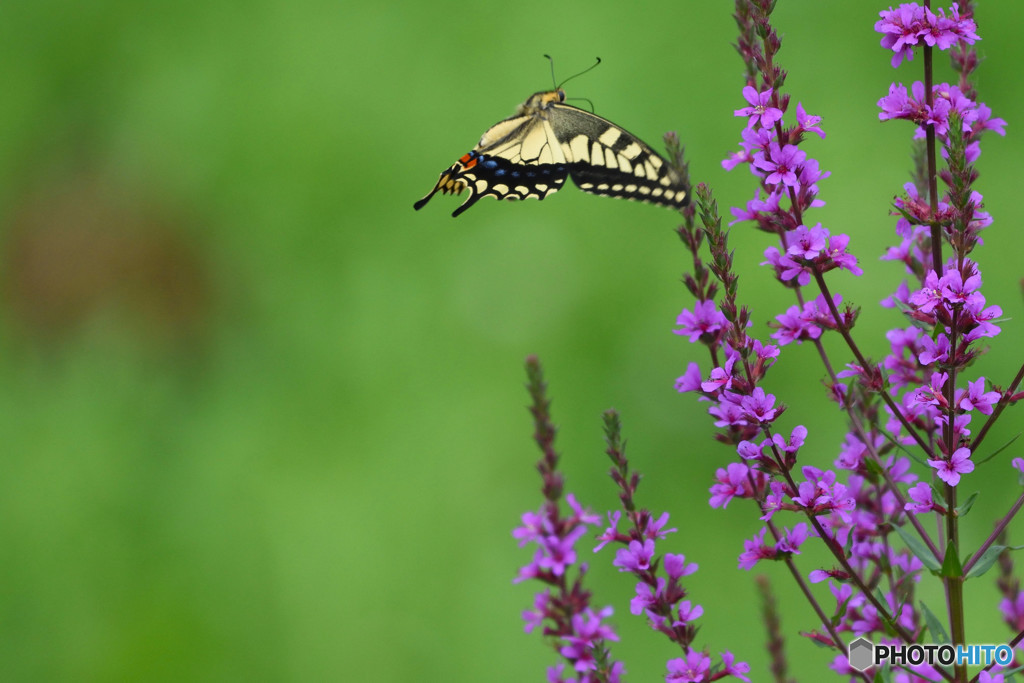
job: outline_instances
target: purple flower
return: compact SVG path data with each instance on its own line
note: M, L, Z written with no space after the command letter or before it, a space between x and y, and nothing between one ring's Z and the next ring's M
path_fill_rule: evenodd
M729 502L736 496L745 497L749 492L748 479L749 467L740 463L730 463L726 469L719 468L716 473L717 483L710 487L711 497L708 504L713 508L726 508ZM743 441L744 445L751 443Z
M617 529L617 525L621 517L621 511L615 510L607 513L607 517L610 525L597 538L600 542L594 549L595 553L604 547L608 542L620 540L620 535Z
M947 49L957 42L962 40L966 43L971 44L980 39L976 33L976 25L972 17L960 17L958 3L954 2L950 10L951 14L947 19L942 8L938 8L938 17L932 21L932 29L929 33L933 39L931 43L926 35L925 41L942 49Z
M758 460L764 457L764 447L768 445L770 441L766 439L759 444L746 440L741 441L737 446L737 453L745 460ZM718 469L719 474L724 476L725 470ZM720 476L719 481L724 483L725 480Z
M681 326L681 329L673 330L674 334L688 335L690 343L694 343L702 339L708 342L713 340L716 332L722 329L727 323L725 316L720 312L712 300L697 301L692 312L684 308L677 319L676 324Z
M770 128L762 128L752 129L748 127L741 131L742 140L740 144L743 151L731 154L728 158L722 161L722 166L728 171L743 163L750 164L753 160L753 152L760 150L765 150L774 138L774 131Z
M764 255L767 260L761 263L761 265L772 265L776 272L776 277L781 281L785 283L795 279L800 286L805 286L810 283L811 275L810 269L806 266L795 261L787 255L781 254L775 246L766 248Z
M824 206L825 202L816 198L819 189L816 183L820 180L827 178L831 175L830 171L821 171L817 159L809 158L804 161L799 174L799 183L801 187L801 197L804 199L803 208ZM805 202L807 198L812 198L809 203Z
M960 271L956 268L949 268L939 282L943 299L951 306L962 306L976 304L981 295L977 291L981 284L980 274L974 273L965 281Z
M820 116L807 115L802 105L803 104L798 102L797 107L797 119L799 128L804 132L812 132L818 134L823 140L827 134L818 126L822 119Z
M854 432L848 432L839 454L835 462L837 468L857 471L864 464L864 453L868 450L866 446Z
M781 345L785 345L795 342L799 343L805 339L816 339L821 336L821 331L818 326L808 322L801 317L799 309L794 305L785 313L776 317L777 325L777 331L769 335Z
M772 435L772 441L780 451L794 457L799 450L803 445L809 431L802 425L797 425L791 432L788 442L778 433Z
M690 649L685 659L679 658L672 659L667 662L668 674L665 679L667 683L702 683L709 680L711 658L699 651Z
M993 405L1000 400L1000 393L995 391L985 392L985 378L983 376L974 382L968 382L968 391L959 390L957 393L956 405L963 410L977 410L983 414L987 415L991 415L993 411Z
M524 610L521 615L525 622L524 630L528 633L541 624L547 616L547 607L550 597L550 591L547 589L535 595L533 610Z
M786 529L784 536L778 543L777 548L779 552L785 552L793 554L800 554L799 548L808 539L808 527L806 523L801 522L791 529Z
M543 555L536 564L541 569L549 570L556 576L563 575L567 567L576 562L576 552L573 545L587 530L584 525L580 525L563 537L552 535L546 536L541 539L541 544Z
M675 383L675 388L679 393L702 390L703 375L698 364L690 361L686 373L678 378Z
M947 404L943 391L948 377L948 373L941 372L932 372L930 380L930 384L915 390L912 394L912 399L914 403L921 405L928 405L945 407Z
M912 48L921 42L945 51L960 40L972 44L979 39L975 32L977 26L971 17L960 17L958 4L954 3L949 17L940 9L937 15L928 8L914 3L903 3L898 8L880 12L881 19L875 24L875 30L883 35L880 45L895 52L890 64L895 68L902 62L903 58L913 59Z
M905 504L904 509L919 514L925 513L934 509L934 502L931 488L927 483L921 482L907 490L912 501Z
M846 251L850 239L848 235L844 234L838 234L830 237L826 254L831 261L833 265L850 272L855 276L859 276L863 274L862 270L857 264L857 258Z
M786 252L788 256L812 260L816 258L826 246L829 233L823 228L820 222L811 228L801 224L792 234L792 241Z
M639 615L647 611L656 604L664 599L664 590L667 583L664 578L658 577L656 588L643 581L637 583L635 587L635 596L630 602L630 612L635 615Z
M735 219L728 224L731 226L739 222L748 220L755 221L762 225L768 225L780 210L780 202L782 198L782 193L778 191L769 193L764 200L760 199L761 189L760 187L755 190L755 197L748 202L745 209L732 208L731 211Z
M747 128L751 128L759 122L762 128L770 128L783 117L783 111L769 105L773 91L771 88L759 93L753 86L745 86L742 94L750 106L735 111L734 116L749 116Z
M921 33L925 31L927 27L925 21L924 8L914 3L903 3L896 10L890 9L879 13L881 18L875 25L875 30L883 35L880 43L883 48L892 50L896 53L893 57L891 64L895 68L902 62L903 58L912 59L913 55L912 46L918 43Z
M664 557L663 565L670 578L677 579L690 575L698 571L699 567L696 563L686 564L684 555L667 553Z
M767 521L771 519L775 513L782 509L787 495L786 489L785 485L778 481L772 481L769 485L769 491L762 506L763 515L759 518L763 521Z
M777 358L780 354L780 350L777 346L768 344L769 345L762 344L761 340L755 339L752 346L752 349L757 357L758 361L765 363L769 360Z
M940 285L939 279L934 270L929 270L926 276L924 286L919 290L913 293L910 298L910 303L914 304L920 313L931 313L937 306L943 302L943 297Z
M551 532L551 526L547 516L532 512L525 512L521 517L524 526L516 527L513 531L513 537L519 540L519 547L523 547L528 543L536 541L543 535Z
M723 673L729 675L733 676L748 683L750 683L750 679L746 675L750 670L750 665L745 662L738 662L734 663L735 656L729 651L724 651L721 655L723 666Z
M719 404L711 407L708 411L711 415L717 418L714 424L718 427L737 426L743 426L748 424L746 417L746 413L738 402L729 401L727 395Z
M648 539L641 543L635 540L629 542L628 547L617 550L613 566L618 567L620 571L642 572L650 569L650 562L654 555L655 545L653 540Z
M806 158L806 154L796 146L788 144L781 148L776 142L771 142L767 155L762 151L754 154L753 166L768 173L764 181L771 186L780 184L795 188L799 185L796 171Z
M973 341L982 337L993 337L1000 333L1001 328L990 321L1002 316L1002 308L996 305L984 308L985 300L982 296L977 303L967 305L964 310L967 314L966 325L972 329L964 336L966 341Z
M594 648L603 640L617 641L619 638L611 627L602 623L602 619L612 615L612 608L606 607L596 614L590 607L581 613L574 614L571 621L574 635L564 636L566 643L559 651L561 655L574 662L574 667L577 672L592 671L597 669L597 665L594 659Z
M819 514L830 511L837 511L844 515L855 508L855 500L848 495L847 488L842 484L837 482L835 472L831 470L823 470L810 466L802 467L803 474L808 479L798 485L798 495L793 497L793 502L806 508L814 514Z
M727 358L724 367L717 367L712 370L708 381L702 382L701 387L703 391L710 393L723 389L729 389L732 385L733 379L732 370L736 362L740 359L740 355L730 348L727 351Z
M657 520L650 520L647 524L643 531L645 537L655 540L665 538L667 534L677 532L678 528L673 528L665 529L664 527L668 522L670 516L668 512L664 512Z
M755 387L751 395L745 396L741 399L741 405L749 421L765 424L774 420L778 412L774 407L775 401L775 396L771 394L766 394L761 387Z
M816 339L821 336L823 326L827 329L835 329L835 322L822 294L817 296L814 300L805 302L802 309L796 306L792 306L783 314L776 317L775 322L770 325L778 330L770 336L783 345L795 342L799 343L806 339ZM842 300L841 295L833 295L833 303L838 307Z
M937 475L947 484L951 486L956 486L959 482L962 474L968 473L974 471L974 463L970 460L971 452L968 448L958 448L948 460L928 460L928 464L937 470Z
M739 568L748 570L753 568L761 559L774 559L777 554L775 547L765 543L764 538L767 528L762 528L754 537L753 539L744 541L744 552L739 555Z
M703 607L699 605L692 605L690 601L684 600L678 604L678 618L672 622L672 627L684 626L697 619L703 614Z
M983 130L992 130L1001 136L1005 136L1005 129L1006 121L1000 118L991 118L992 111L985 103L978 103L977 112L977 116L972 127L973 133L979 133Z
M1003 615L1004 620L1013 630L1024 630L1024 592L1018 592L1012 601L1008 597L1000 601L999 608Z
M925 365L931 365L935 363L944 363L949 359L950 341L946 334L940 333L934 342L929 336L925 335L921 337L920 342L922 349L918 356L918 360Z
M888 95L878 100L877 105L883 110L879 115L880 120L904 119L917 120L922 118L921 113L922 109L909 95L905 86L901 83L890 85Z
M592 512L580 504L573 493L568 493L566 497L567 502L575 514L575 518L570 521L573 523L591 525L595 525L601 522L601 516Z

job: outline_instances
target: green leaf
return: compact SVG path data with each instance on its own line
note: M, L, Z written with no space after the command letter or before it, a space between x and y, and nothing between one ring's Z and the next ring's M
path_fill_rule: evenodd
M993 545L986 549L982 555L972 566L969 572L967 573L966 578L976 578L986 573L997 560L1001 552L1006 549L1017 550L1024 548L1024 546L1011 546Z
M937 572L941 569L941 565L937 560L934 555L919 537L915 535L912 529L908 529L904 527L895 527L895 530L910 550L924 565L927 568L933 572Z
M1009 446L1020 437L1022 433L1019 433L1016 435L1007 442L998 448L992 453L983 459L975 462L976 465L980 465L992 459L993 458Z
M979 493L974 491L965 502L956 508L956 514L960 517L966 516L972 507L978 497Z
M831 644L827 644L821 641L815 637L807 637L803 642L810 641L814 645L818 647L823 649L828 650L833 653L835 652L835 646ZM806 632L801 632L801 635L807 636L811 635Z
M892 667L888 666L882 667L875 667L874 677L872 683L891 683L892 679Z
M928 630L931 635L930 642L938 644L950 643L950 639L942 622L927 605L923 600L920 604Z
M940 574L944 577L958 579L963 577L963 568L955 548L953 544L947 544L946 551Z
M1000 673L1008 680L1012 680L1013 675L1020 672L1024 669L1024 665L1020 665L1011 669L1001 670Z

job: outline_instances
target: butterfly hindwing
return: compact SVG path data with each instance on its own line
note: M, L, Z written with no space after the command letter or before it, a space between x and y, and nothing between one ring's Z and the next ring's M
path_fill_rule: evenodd
M601 117L563 103L565 93L561 89L535 94L519 107L517 115L499 122L485 132L476 147L443 172L432 191L413 205L419 210L438 192L456 194L468 189L470 195L452 214L457 216L485 196L506 199L544 198L562 187L568 175L585 192L632 199L674 207L684 206L688 200L688 191L678 175L662 157L633 135Z
M532 197L542 199L561 188L569 173L568 164L529 164L515 163L499 156L484 155L474 150L465 155L448 169L442 173L434 189L413 206L418 210L438 191L447 194L459 194L464 190L469 190L469 198L451 214L456 217L483 197L492 196L498 199L524 199Z

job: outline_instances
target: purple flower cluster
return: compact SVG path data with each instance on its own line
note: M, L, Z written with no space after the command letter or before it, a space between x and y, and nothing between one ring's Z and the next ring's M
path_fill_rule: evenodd
M737 47L746 65L739 150L721 162L726 170L745 168L757 182L752 200L732 211L732 226L743 221L773 236L762 263L796 301L769 323L771 343L755 337L751 312L740 304L733 255L712 191L700 184L677 232L693 258L693 269L682 280L696 302L678 314L674 333L704 348L706 363L691 362L674 387L702 401L716 428L714 438L734 451L734 459L716 470L708 503L713 508L750 505L761 526L738 550L737 567L748 571L763 562L781 562L796 576L821 623L805 636L838 652L831 669L854 680L868 680L847 661L846 644L859 635L883 644L907 644L940 637L935 617L915 598L916 585L930 573L944 583L952 642L965 644L963 585L999 562L1002 618L1024 643L1024 599L1000 535L1024 504L1023 492L989 538L966 554L957 529L975 498L957 499L961 486L982 463L976 455L991 426L1007 407L1023 399L1024 365L1006 390L970 369L988 341L1001 333L1002 308L985 300L981 270L971 253L992 221L975 186L981 136L988 130L1003 135L1006 123L980 102L968 77L979 63L972 46L978 39L971 0L940 10L908 2L883 12L875 27L895 66L922 50L927 84L932 82L932 50L951 50L956 85L893 84L879 102L881 120L907 120L915 125L917 172L894 202L897 242L881 259L903 264L904 281L881 305L905 316L902 325L885 333L889 348L879 362L864 355L852 333L860 311L831 290L837 278L863 275L847 234L835 233L806 215L823 204L818 182L830 177L803 143L825 137L820 117L808 114L798 101L794 117L777 57L781 42L768 20L774 0L736 0ZM682 656L667 661L666 682L704 683L729 676L747 681L750 667L725 650L718 663L693 644L704 608L689 599L683 580L698 570L681 554L659 552L659 545L671 532L668 512L656 517L633 503L640 476L630 470L614 410L605 414L607 450L623 510L611 512L594 552L614 544L613 566L636 579L629 609L678 646ZM559 516L550 425L538 426L547 501L538 513L525 514L515 537L539 547L518 578L540 580L548 586L524 615L528 631L542 625L579 679L563 679L564 664L549 671L549 682L618 681L623 665L611 662L605 644L618 638L606 622L612 609L592 610L580 580L567 580L577 561L575 544L598 519L569 496L570 516ZM812 460L811 434L805 424L785 424L786 405L768 390L767 374L779 364L784 346L807 343L821 358L825 389L847 417L845 438L830 468ZM892 671L892 681L967 681L965 667L943 672L927 664L907 664ZM824 565L801 567L804 546L813 539L830 553ZM768 644L775 678L786 680L780 642ZM826 332L852 356L836 364L822 340ZM987 667L976 680L1002 682L1001 669ZM1024 485L1024 458L1013 458L1012 468ZM679 154L673 165L685 173Z
M822 205L817 182L830 176L801 146L808 131L825 138L818 117L810 117L798 103L795 125L785 125L789 97L780 92L786 74L773 64L778 41L766 24L746 34L763 36L760 47L740 46L752 77L742 91L747 104L733 113L746 119L739 150L721 163L728 171L745 165L759 184L746 208L733 208L734 224L746 220L779 240L763 252L779 283L797 293L797 303L773 320L772 346L750 339L748 314L735 303L735 283L724 235L705 220L705 232L717 275L727 295L719 301L687 280L699 303L679 316L677 333L709 348L712 369L706 376L695 362L676 381L677 391L697 393L719 429L715 439L735 447L740 460L717 470L708 504L723 509L735 498L755 500L765 526L744 543L738 566L748 570L763 560L791 562L807 538L819 537L834 555L836 566L810 571L812 582L829 581L838 605L829 634L819 634L823 642L838 646L834 633L881 634L909 643L922 626L910 595L925 565L911 550L892 545L890 534L919 514L947 515L956 498L949 491L974 469L971 417L992 415L1019 395L990 388L984 377L964 381L964 373L980 351L976 341L998 335L1001 309L985 302L979 266L966 255L979 241L976 234L992 222L972 184L977 174L968 166L980 155L979 136L988 129L1002 134L1005 124L974 98L965 75L978 61L965 51L977 38L971 13L955 5L947 11L906 4L884 13L877 27L897 64L917 46L959 49L953 63L962 69L960 86L913 84L911 93L895 84L880 102L882 118L914 121L921 143L932 130L950 167L937 174L951 189L944 198L920 182L907 185L907 196L896 200L900 245L889 250L885 258L902 262L917 282L904 284L883 304L901 309L912 326L887 333L891 351L879 364L864 358L850 334L859 312L830 291L824 275L834 269L863 274L849 248L850 238L806 220L806 212ZM785 439L776 429L784 407L759 385L785 345L808 342L826 355L820 340L825 331L839 331L856 358L837 373L826 363L830 394L851 417L850 429L832 470L796 466L809 430L798 424ZM936 485L949 487L937 500L934 487L911 472L911 459L886 453L893 443L922 448ZM772 524L778 512L803 514L805 521L785 529ZM943 237L953 247L954 255L937 267ZM925 552L939 554L932 540L924 535ZM698 262L695 239L684 239ZM818 291L806 296L803 289L814 285ZM915 520L915 534L926 534ZM922 669L914 676L934 675Z
M972 139L967 148L967 161L974 162L980 154L980 146L976 139L983 131L991 130L1003 135L1006 122L999 118L992 118L990 108L982 103L977 103L963 93L958 87L944 83L933 86L930 97L926 97L925 85L920 81L914 81L909 94L903 83L890 85L888 94L877 102L882 111L878 114L880 120L904 119L919 124L914 137L918 139L925 137L925 126L932 125L939 140L946 140L949 134L951 119L955 116L961 123L962 129Z
M710 656L705 652L693 649L691 645L698 629L694 621L703 615L703 608L686 599L687 593L680 580L696 572L699 567L693 563L687 564L684 555L668 553L661 557L656 554L655 542L678 530L666 527L669 517L667 512L655 519L648 511L641 511L629 514L633 524L627 533L617 529L622 516L618 510L608 514L609 525L599 537L595 553L609 543L617 543L624 546L616 551L613 564L619 571L633 574L638 580L635 586L635 595L630 604L630 612L635 615L645 615L651 628L662 633L683 648L685 657L668 660L666 681L698 683L717 679L727 675L749 682L749 664L735 661L734 655L728 651L721 653L722 668L712 676Z
M891 84L888 95L879 100L880 120L903 119L916 123L915 139L924 139L927 128L933 130L950 168L939 175L949 190L940 198L933 179L921 177L904 186L905 196L896 199L898 245L890 248L882 259L902 262L911 281L902 283L881 305L901 309L913 326L888 332L891 351L882 362L894 401L887 406L889 432L902 444L921 443L922 435L941 434L926 460L940 480L952 487L960 483L962 476L974 470L971 422L974 412L988 416L1003 397L1000 391L987 391L983 376L958 388L956 382L981 351L976 341L996 336L1001 330L995 321L1003 314L1000 306L989 306L980 290L982 283L980 267L966 255L981 241L977 234L993 221L982 209L982 196L971 186L977 175L970 166L980 155L980 135L990 129L1003 136L1006 121L992 117L990 108L975 100L965 76L977 61L962 55L978 38L973 18L955 3L948 14L905 3L897 10L884 11L875 29L884 34L882 45L909 56L919 42L941 49L959 48L962 87L941 83L928 92L922 82L914 82L909 95L904 85ZM942 237L953 247L953 254L942 264ZM908 511L928 507L922 502L907 507Z
M548 681L563 683L590 683L594 681L619 681L624 668L621 662L614 663L601 679L592 677L601 668L605 641L618 641L618 636L605 621L614 612L610 606L596 611L589 606L589 593L581 587L586 565L581 565L578 578L570 586L566 573L577 564L576 543L586 532L588 525L598 525L600 517L584 509L570 493L566 498L573 513L565 518L561 516L557 505L544 504L538 512L527 512L522 517L523 525L512 530L521 547L531 544L538 546L531 562L521 568L515 582L537 580L549 586L535 596L533 608L522 613L527 633L541 626L545 635L555 637L560 643L558 650L580 678L562 679L563 663L548 670Z
M587 532L588 525L600 524L600 517L581 506L571 493L565 497L572 514L563 515L560 504L563 492L563 478L557 467L559 457L554 448L555 428L550 418L548 400L539 361L531 356L526 363L535 429L534 438L543 453L536 466L542 478L545 501L538 512L528 512L522 515L522 525L511 532L521 546L536 545L536 550L531 561L520 570L515 582L534 580L544 583L545 589L534 596L533 608L522 613L527 633L539 627L578 678L562 678L565 664L561 663L547 670L549 683L619 683L624 672L624 664L610 660L607 642L619 640L616 632L604 621L612 615L612 607L595 610L590 607L590 592L583 586L587 565L579 564L574 580L570 575L577 566L576 542Z
M793 305L784 313L777 316L770 326L776 330L770 335L782 346L792 343L800 343L806 340L817 340L825 330L837 330L840 325L850 328L856 319L856 311L848 306L841 314L838 324L824 298L824 294L820 294L815 299L807 301L801 306ZM842 302L842 296L837 294L832 297L833 306L837 309Z
M894 52L891 64L895 69L904 59L913 60L913 48L922 44L941 49L948 49L960 41L971 45L980 38L975 34L976 26L972 16L961 17L958 3L953 3L948 17L941 8L937 14L927 7L914 3L903 3L896 9L879 12L881 18L875 25L875 30L883 35L881 46Z
M759 90L748 84L742 92L751 106L736 110L735 116L749 116L747 125L742 132L741 149L722 162L724 169L731 170L741 165L748 165L753 174L762 179L761 187L744 209L732 209L736 222L752 220L764 231L774 233L794 231L802 227L806 233L814 232L814 237L822 240L820 249L800 256L803 260L829 257L827 252L834 248L841 252L845 251L846 241L837 241L822 255L829 232L819 224L812 229L801 225L799 218L804 210L825 205L818 197L818 182L831 174L821 171L817 160L810 158L799 146L806 133L814 133L824 138L825 134L819 125L821 117L807 115L799 103L796 125L784 129L781 124L784 111L780 107L782 100L771 87ZM849 259L841 259L831 267L849 267ZM791 203L791 211L782 207ZM760 198L762 189L766 198Z

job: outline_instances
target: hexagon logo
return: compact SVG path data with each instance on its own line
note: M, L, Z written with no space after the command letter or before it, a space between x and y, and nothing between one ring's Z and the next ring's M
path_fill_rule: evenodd
M848 661L851 667L862 672L873 665L873 655L874 647L872 642L862 637L849 643L848 648Z

